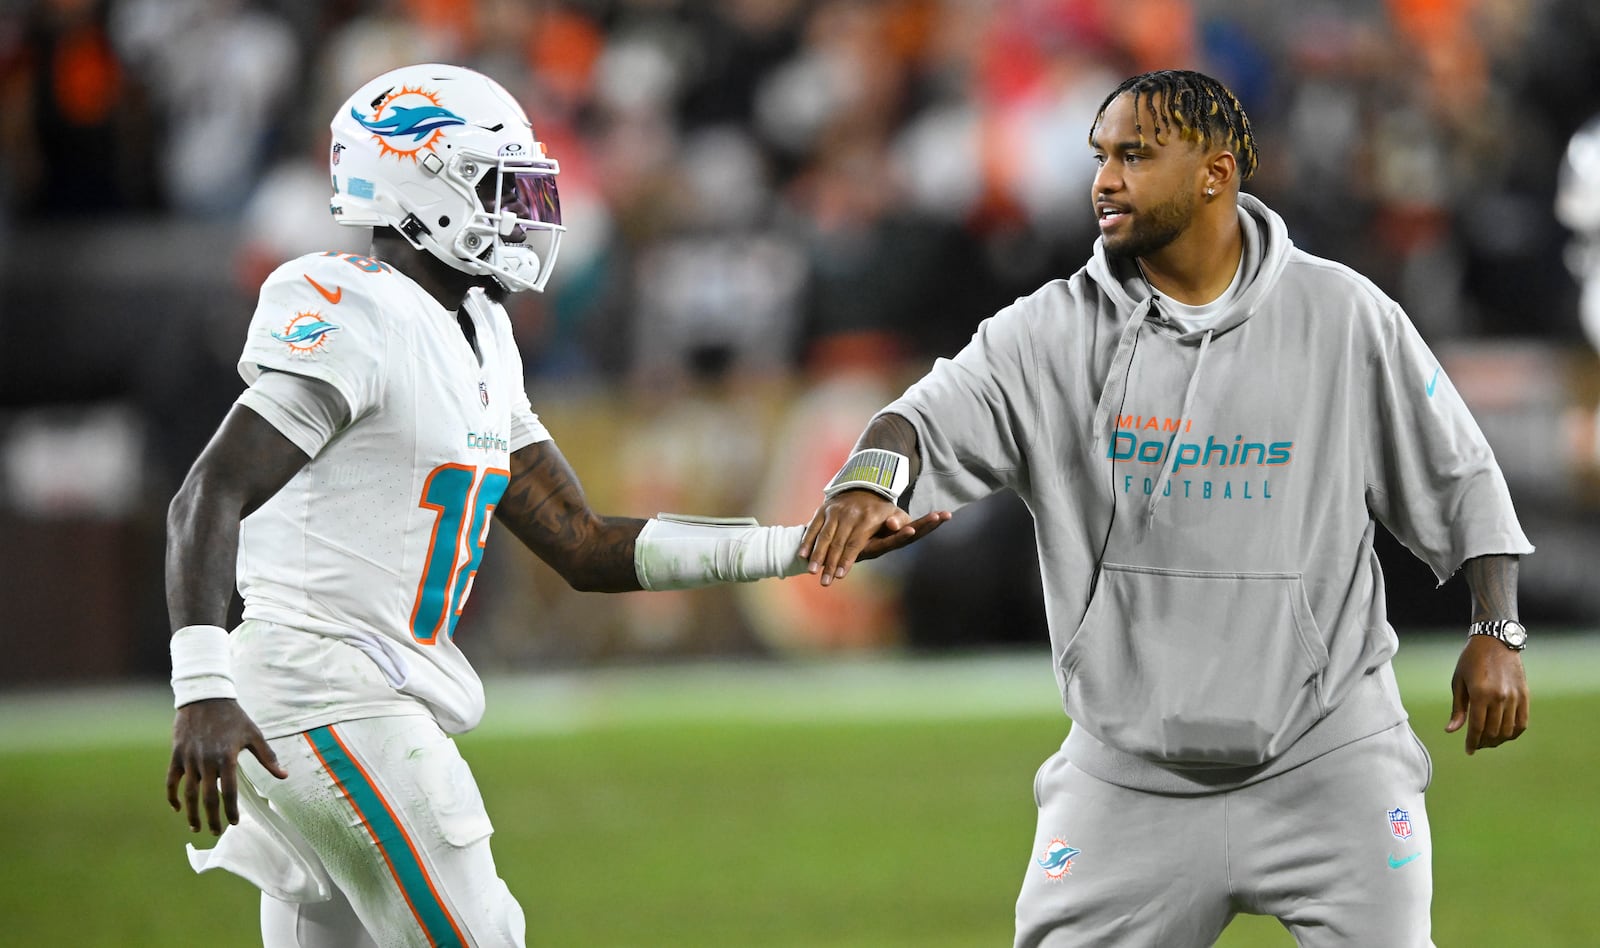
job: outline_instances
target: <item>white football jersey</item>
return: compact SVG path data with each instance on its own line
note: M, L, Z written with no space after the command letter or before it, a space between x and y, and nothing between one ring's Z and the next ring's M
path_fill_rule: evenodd
M247 620L233 647L242 703L269 737L345 719L391 713L431 713L445 730L456 734L475 726L483 711L482 683L452 638L482 558L494 509L508 483L511 452L549 437L526 399L521 360L505 310L475 288L462 305L476 333L476 353L456 318L414 282L382 261L347 252L305 255L280 267L264 282L238 368L247 383L269 369L315 378L332 385L348 405L350 420L282 490L242 522L237 578ZM382 673L380 678L344 648L330 650L329 638L362 651Z

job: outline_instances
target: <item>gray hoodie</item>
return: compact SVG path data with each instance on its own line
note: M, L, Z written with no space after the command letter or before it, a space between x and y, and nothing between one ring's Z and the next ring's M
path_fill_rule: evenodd
M1380 521L1443 580L1474 555L1531 553L1492 452L1451 382L1399 306L1351 269L1295 249L1280 218L1256 198L1240 195L1244 253L1240 294L1208 329L1186 333L1171 323L1135 265L1107 257L1101 240L1087 266L1068 279L1054 281L981 323L971 342L884 410L909 418L918 431L923 468L910 499L911 514L957 508L1005 487L1016 491L1033 513L1057 680L1073 727L1063 751L1082 770L1121 785L1165 792L1205 792L1254 782L1406 719L1389 663L1398 641L1386 618L1384 582L1372 545Z

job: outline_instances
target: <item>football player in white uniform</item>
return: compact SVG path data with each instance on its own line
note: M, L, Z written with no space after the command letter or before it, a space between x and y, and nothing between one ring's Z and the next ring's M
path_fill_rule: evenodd
M373 254L313 253L281 265L262 286L238 368L248 385L196 462L171 505L166 568L176 713L168 804L221 838L213 850L189 850L196 870L230 869L262 889L262 937L267 946L522 945L524 915L495 870L489 846L492 828L473 778L450 736L473 728L483 713L482 683L453 638L494 517L578 589L600 591L679 588L801 573L807 566L796 554L804 528L662 516L648 520L602 516L591 509L572 470L529 405L510 321L494 297L503 291L541 290L549 278L563 232L555 180L558 171L507 90L479 73L453 66L424 63L374 78L341 106L331 125L332 214L344 224L374 227ZM943 522L940 514L882 534L869 555L905 545ZM230 634L222 628L234 582L245 601L244 622Z

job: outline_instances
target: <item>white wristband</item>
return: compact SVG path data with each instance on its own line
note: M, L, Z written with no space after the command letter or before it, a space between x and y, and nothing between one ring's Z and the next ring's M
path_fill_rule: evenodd
M797 555L806 527L761 526L753 519L723 519L661 514L647 522L635 542L635 570L642 588L653 591L696 588L720 583L749 582L765 578L794 576L806 571L808 563Z
M896 505L909 484L910 474L910 462L906 456L892 451L874 448L856 452L850 456L823 492L826 499L844 491L854 489L864 489L877 493Z
M175 698L174 708L202 700L221 698L237 699L237 694L231 672L228 632L221 627L208 625L191 625L179 629L173 634L170 644L172 671L171 684Z

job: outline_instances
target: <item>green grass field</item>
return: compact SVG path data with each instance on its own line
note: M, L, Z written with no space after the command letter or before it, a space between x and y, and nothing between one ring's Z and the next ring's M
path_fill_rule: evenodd
M461 742L489 801L499 868L528 911L530 944L556 946L1008 946L1012 906L1034 830L1030 776L1065 735L1046 661L1037 657L683 668L491 681L489 720ZM93 946L256 945L256 891L233 876L190 874L181 847L190 834L164 803L162 786L170 714L158 689L0 698L0 944ZM1591 736L1600 712L1600 638L1547 642L1527 655L1535 696L1534 726L1520 742L1470 758L1442 731L1453 646L1408 645L1398 666L1414 725L1434 754L1436 771L1428 802L1435 836L1435 941L1442 946L1600 946L1600 871L1589 848L1596 838L1600 745ZM1271 919L1239 918L1219 944L1239 948L1293 943Z

